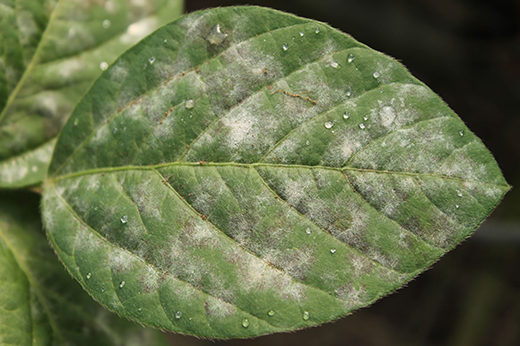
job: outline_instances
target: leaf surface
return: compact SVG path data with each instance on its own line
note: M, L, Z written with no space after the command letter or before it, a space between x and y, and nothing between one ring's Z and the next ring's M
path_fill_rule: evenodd
M31 185L42 181L48 168L49 155L43 156L42 152L47 153L59 131L74 107L95 80L121 53L160 26L178 17L182 12L183 2L179 0L134 1L126 0L91 1L75 0L48 1L37 0L27 0L19 2L9 1L0 5L0 167L4 172L0 174L0 187L13 188Z
M217 338L246 337L301 328L330 321L369 304L406 283L475 230L509 188L491 154L454 113L432 91L408 73L402 65L322 23L259 7L234 7L192 13L159 29L120 57L96 83L77 106L58 140L44 189L43 214L49 238L64 264L89 293L111 310L135 320L177 332Z
M3 344L12 345L165 345L165 339L159 332L143 328L114 315L93 301L66 272L50 248L42 230L38 212L38 199L37 195L23 194L15 195L2 193L0 197L0 288L2 292L0 299L0 338Z

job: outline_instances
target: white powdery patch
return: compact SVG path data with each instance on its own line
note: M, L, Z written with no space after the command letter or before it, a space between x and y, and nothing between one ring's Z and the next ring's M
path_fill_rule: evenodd
M33 106L37 112L42 113L46 116L52 118L56 117L58 115L58 111L60 100L58 95L52 92L42 92L35 97L33 102Z
M343 167L350 157L370 142L371 138L369 133L358 128L350 128L350 127L344 130L339 130L339 133L337 137L329 146L325 152L321 161L322 165L329 165L335 167Z
M49 72L53 72L58 74L61 78L66 79L72 76L74 77L78 72L85 68L85 63L78 58L74 58L70 59L67 59L53 66Z
M339 299L343 300L346 304L346 308L349 309L359 305L363 304L366 291L363 287L356 288L353 284L347 284L337 289L335 292Z
M20 34L20 40L23 45L27 45L32 37L38 33L38 26L35 21L31 12L22 10L18 14L16 20L17 27Z
M139 279L145 293L149 293L157 290L159 284L158 279L159 281L160 274L155 268L150 265L145 265L141 270L139 274Z
M442 165L435 169L434 173L448 176L461 178L472 181L487 181L487 169L486 164L477 162L471 158L471 156L468 152L468 146L477 144L474 141L462 147L454 150L450 157L444 161Z
M128 188L128 193L130 197L139 209L139 211L143 218L154 218L160 221L162 220L161 210L163 203L163 199L166 198L162 190L161 186L156 186L155 176L154 178L143 177L143 180L139 186L136 186L127 184L122 188ZM120 185L124 185L124 181L120 181ZM120 179L125 178L122 175Z
M148 17L143 19L128 26L126 31L120 38L121 43L130 45L135 43L151 33L155 29L157 28L157 17Z
M262 291L269 290L281 298L291 300L300 301L305 298L305 286L294 282L290 276L270 267L262 261L252 256L247 256L244 260L243 266L241 268L242 277L240 281L243 290L247 292L251 290L260 290Z
M337 205L341 205L344 208L349 211L351 217L350 221L350 225L348 229L333 227L330 228L331 234L339 240L352 246L359 247L366 245L364 238L364 234L367 230L367 222L370 216L362 206L355 202L338 198Z
M91 137L89 141L91 145L100 146L104 144L108 141L112 139L112 135L109 128L108 129L108 124L104 123L101 127L97 129L95 135Z
M389 100L378 100L378 107L371 110L369 119L379 120L380 124L389 130L394 130L413 123L418 118L419 114L417 110L411 106L407 106L405 97L400 97L396 98L393 98Z
M132 268L134 264L135 259L133 255L132 255L127 251L117 248L113 248L113 250L109 253L108 264L112 272L116 273L125 272Z
M29 171L25 160L14 159L14 160L5 162L0 165L1 168L0 173L0 181L8 183L25 178L25 177Z
M217 318L225 317L230 316L236 312L236 307L222 300L209 297L206 301L205 306L206 314L212 317Z
M289 250L280 250L273 248L264 255L263 259L283 269L286 273L292 277L301 280L305 280L307 269L309 269L313 263L315 259L312 255L312 250L303 251L299 249Z

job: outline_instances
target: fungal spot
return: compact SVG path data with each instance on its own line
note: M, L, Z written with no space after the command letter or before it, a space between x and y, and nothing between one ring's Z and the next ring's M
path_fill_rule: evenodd
M275 315L275 311L273 310L269 310L267 314L267 315L271 317Z
M331 254L333 254L338 250L334 249L332 249L330 250Z
M127 215L123 215L120 220L122 224L126 224L128 221L128 217Z
M345 119L349 119L350 117L350 113L346 112L343 114L343 118Z
M243 319L242 323L242 327L247 328L249 327L250 323L248 319L246 318L244 319Z
M215 45L221 44L226 38L227 36L228 35L222 32L219 24L216 24L211 30L206 39L210 44Z
M359 125L360 129L365 129L366 127L364 123L360 123Z
M176 311L175 313L175 317L176 319L180 319L182 316L182 312L180 311Z
M307 235L310 235L312 232L310 228L307 228L305 232L306 232Z
M125 285L125 281L121 281L119 285L119 288L123 288Z
M376 72L373 73L373 77L375 78L379 78L380 77L380 73L376 71Z
M102 24L103 28L107 29L108 28L112 25L111 24L110 20L106 19L104 20L103 20Z
M90 272L86 274L86 278L87 280L91 278L91 273Z
M315 28L315 32L317 35L320 31L320 28L318 27Z
M194 100L190 99L191 100L187 100L185 106L187 109L191 109L194 108L195 104Z
M325 122L324 127L325 125L325 128L329 129L333 127L334 126L333 122L332 122L328 121L330 122Z
M329 65L334 68L338 68L339 64L337 62L333 62Z
M353 54L349 54L347 57L347 61L348 63L352 63L355 59L355 56Z
M288 43L284 43L282 47L284 51L287 51L289 47Z
M100 68L103 72L104 71L108 69L108 63L103 61L103 62L100 63Z
M150 65L151 63L152 65L155 61L155 57L153 56L149 58Z
M302 316L303 320L307 321L308 320L310 319L310 313L308 311L304 311Z

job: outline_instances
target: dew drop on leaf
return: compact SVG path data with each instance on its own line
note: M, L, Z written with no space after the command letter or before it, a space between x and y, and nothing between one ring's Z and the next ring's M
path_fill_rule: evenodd
M307 321L308 320L310 319L310 313L308 311L304 311L302 316L303 320Z
M125 281L121 281L119 285L119 288L123 288L125 285Z
M86 274L86 278L87 280L91 278L91 273L90 272Z
M195 104L194 100L190 99L191 100L187 100L185 106L187 109L191 109L194 108Z
M360 123L359 126L361 129L365 129L366 127L364 123Z
M458 210L460 208L460 204L456 204L455 206Z
M459 133L460 136L464 136L464 132L462 129Z
M304 32L302 32L304 31L300 32L300 36L303 37L304 36Z
M346 112L343 114L343 118L345 119L349 119L350 117L350 113Z
M176 311L175 313L175 317L176 319L180 319L182 316L182 312L180 311Z
M273 310L269 310L267 314L271 317L275 315L275 311Z
M210 44L215 45L221 44L221 43L226 39L227 35L221 31L220 24L216 24L211 30L206 39Z
M153 56L149 58L150 65L151 63L152 65L155 61L155 57Z
M331 249L330 251L333 255L336 251L336 249Z
M126 224L128 221L128 217L127 215L123 215L120 220L121 220L121 223Z
M376 72L373 73L373 77L375 78L379 78L380 77L380 73L376 71Z
M334 68L338 68L339 64L337 62L333 62L329 65Z
M355 56L353 54L349 54L347 58L347 62L350 63L351 63L355 60Z
M333 122L332 122L328 121L330 122L325 122L324 126L328 129L332 128L334 126Z
M108 69L108 63L103 61L103 62L100 63L100 69L104 71Z
M318 27L316 27L315 32L317 35L320 31L320 28Z
M311 229L309 228L306 229L306 234L309 235L312 233Z
M111 24L110 20L106 19L104 20L103 20L102 24L103 28L108 28L112 25Z
M284 43L282 47L284 51L287 51L289 47L288 43Z
M105 287L101 287L100 291L101 289L101 292L105 292Z
M242 320L242 325L244 328L248 328L250 324L249 320L246 318Z
M461 191L457 191L457 195L458 197L462 197L463 195Z

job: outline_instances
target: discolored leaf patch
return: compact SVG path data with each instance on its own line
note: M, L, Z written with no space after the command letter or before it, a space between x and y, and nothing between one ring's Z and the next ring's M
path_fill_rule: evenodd
M43 216L49 238L66 267L91 295L111 310L139 322L182 333L215 338L246 337L301 328L330 321L373 302L404 284L473 232L498 203L509 188L491 154L454 113L431 90L408 73L402 65L322 23L259 7L231 7L192 13L159 29L120 57L93 86L74 111L57 141L44 191Z

